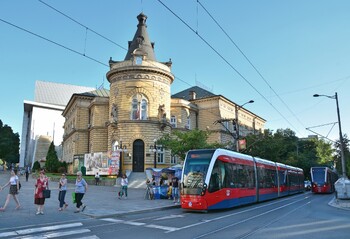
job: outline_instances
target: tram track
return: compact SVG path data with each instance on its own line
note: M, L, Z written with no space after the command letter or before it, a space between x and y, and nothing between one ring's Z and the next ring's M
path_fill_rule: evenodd
M266 215L288 207L306 200L308 200L307 202L280 216L274 220L270 221L269 222L257 227L255 227L251 230L239 236L235 237L241 239L248 238L259 232L261 230L275 223L289 215L293 213L311 203L314 199L310 199L310 198L311 197L307 196L302 198L275 208L266 211L244 219L238 222L236 222L220 227L219 227L214 230L198 235L192 239L195 239L204 238L232 227L238 226L250 221ZM206 223L214 221L225 218L229 216L233 216L233 214L229 214L229 215L222 216L211 220L207 220ZM236 213L235 214L235 215L257 209L255 206L254 208ZM271 206L273 204L269 204L267 205L261 205L265 207L267 206ZM281 201L279 201L275 203L281 203ZM288 199L282 201L284 201L290 199L289 197ZM261 208L263 207L259 207L257 208Z

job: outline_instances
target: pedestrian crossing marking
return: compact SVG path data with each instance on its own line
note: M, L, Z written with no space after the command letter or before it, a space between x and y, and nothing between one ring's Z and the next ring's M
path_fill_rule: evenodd
M119 223L124 221L122 220L110 218L103 218L99 220L110 222L112 222Z
M15 232L3 232L5 233L0 233L0 238L12 236L16 236L19 235Z
M131 221L124 221L123 224L125 224L137 226L142 226L146 224L146 223L135 222Z
M173 232L174 231L179 230L179 228L171 227L164 226L151 224L150 225L146 225L145 227L150 228L152 228L164 230L169 232Z
M99 220L110 222L119 223L131 225L138 226L142 226L146 224L144 223L137 222L131 221L126 221L117 219L109 218L104 218Z
M168 232L172 232L180 229L178 228L165 226L152 224L148 224L139 222L131 221L127 221L111 218L104 218L99 220L110 222L114 222L117 223L130 225L137 226L144 226L144 227L157 229L164 230Z
M95 235L91 236L86 236L78 238L74 238L77 239L101 239Z
M181 218L185 216L183 215L172 215L174 214L162 217L155 219L153 220L166 220L176 218Z
M60 229L64 229L74 227L82 226L84 224L80 223L72 223L68 224L65 224L52 226L48 226L36 228L24 229L15 231L18 235L22 235L34 233L39 232L51 231Z
M21 237L21 239L44 239L55 238L60 237L73 235L85 233L92 232L88 229L77 229L79 230L66 231L47 233L42 235L36 236L31 236Z

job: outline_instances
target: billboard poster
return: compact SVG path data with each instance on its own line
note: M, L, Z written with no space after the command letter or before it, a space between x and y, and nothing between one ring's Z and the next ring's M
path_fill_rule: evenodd
M119 151L112 151L111 153L110 151L109 164L108 175L116 175L119 170L120 153Z
M74 174L81 170L81 167L84 166L84 155L82 154L80 155L74 155L73 160L73 172Z
M86 175L93 175L97 172L101 175L116 175L116 171L117 173L119 169L119 153L117 152L113 152L107 151L109 152L101 152L85 154L84 160L84 164L86 168Z

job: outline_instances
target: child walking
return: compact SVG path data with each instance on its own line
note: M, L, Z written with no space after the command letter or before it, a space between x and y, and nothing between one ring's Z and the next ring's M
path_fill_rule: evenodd
M125 193L125 198L127 199L128 194L127 196L128 181L127 177L124 173L121 180L121 189L118 194L118 198L121 199Z

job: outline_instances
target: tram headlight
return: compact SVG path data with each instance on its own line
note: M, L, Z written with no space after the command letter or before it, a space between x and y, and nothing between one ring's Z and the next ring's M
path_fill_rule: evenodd
M207 186L207 185L205 182L202 188L201 195L202 196L204 196L206 192Z

